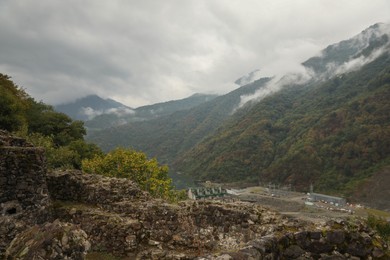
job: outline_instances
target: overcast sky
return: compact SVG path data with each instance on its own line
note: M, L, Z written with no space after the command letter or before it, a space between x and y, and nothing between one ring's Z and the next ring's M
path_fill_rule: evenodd
M238 87L233 82L238 78L256 69L260 69L263 76L271 76L297 70L297 64L316 54L328 45L352 37L376 22L390 23L390 0L384 0L268 0L105 0L38 0L0 0L0 72L10 75L14 81L36 99L51 104L64 103L89 94L97 94L105 98L112 98L132 107L186 97L196 93L226 93Z

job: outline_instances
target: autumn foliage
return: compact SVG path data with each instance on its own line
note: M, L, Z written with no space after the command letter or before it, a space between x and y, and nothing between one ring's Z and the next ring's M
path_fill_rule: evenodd
M117 148L103 156L98 156L92 159L83 160L82 165L83 171L87 173L94 173L110 177L128 178L138 184L143 189L149 192L152 196L170 199L176 196L173 191L172 180L168 176L168 167L159 165L156 159L148 159L144 153L135 151L130 149Z

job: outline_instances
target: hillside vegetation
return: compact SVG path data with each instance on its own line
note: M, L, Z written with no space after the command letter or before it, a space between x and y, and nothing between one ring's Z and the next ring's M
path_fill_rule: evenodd
M301 64L306 68L311 79L304 83L297 81L292 84L290 78L300 79L300 75L285 75L280 81L264 78L188 110L184 110L149 121L133 123L98 132L88 137L105 150L110 150L119 145L145 151L149 156L156 157L171 168L170 175L176 180L175 185L194 185L195 180L232 183L241 182L253 185L272 183L291 186L300 191L308 191L310 184L314 184L315 191L356 197L358 187L363 187L372 176L372 181L377 180L376 175L389 165L390 143L389 122L389 55L390 43L388 31L390 27L385 24L375 24L354 37L329 46L322 51L319 56L310 58ZM261 89L271 92L274 82L279 90L257 102L249 102L238 110L239 104L247 97Z
M82 121L73 121L70 117L63 113L56 112L52 107L42 102L37 102L31 97L21 88L14 84L9 76L0 73L0 129L16 133L17 135L25 138L34 145L46 148L46 155L49 168L73 168L80 169L82 159L90 158L103 153L97 145L84 142L84 136L86 132Z
M178 111L185 110L192 108L198 105L211 100L218 96L215 95L195 94L188 98L149 105L144 106L133 109L123 109L111 110L102 111L103 114L101 114L86 121L85 120L85 125L89 134L100 130L135 122L152 120L161 117L170 115Z
M206 136L214 132L221 124L226 119L232 114L235 107L239 104L241 95L252 94L258 89L263 87L271 78L264 78L247 85L239 88L225 95L217 97L209 101L187 110L183 110L151 120L130 123L125 125L103 130L92 134L87 137L90 141L98 144L102 149L107 151L119 146L131 147L137 150L142 150L152 157L157 157L161 162L166 163L172 162L176 158L193 147L198 143Z
M238 113L214 134L175 162L175 169L196 179L224 182L241 181L245 180L264 183L271 182L283 184L291 184L298 189L307 190L310 184L314 182L316 190L338 193L342 192L347 193L361 181L374 173L382 167L390 163L390 61L389 54L386 53L360 70L346 74L342 74L320 84L311 84L287 87L281 91L266 98L243 113Z
M0 74L0 130L6 130L26 139L34 145L45 148L47 167L51 170L59 168L64 169L82 169L86 172L113 177L126 178L138 184L142 189L147 191L153 196L168 199L172 201L182 198L184 193L173 190L172 181L168 176L168 167L159 165L156 159L149 159L144 153L128 149L118 148L106 155L94 144L84 142L85 129L82 121L74 121L64 113L56 112L52 107L41 102L37 102L22 89L13 83L8 75Z

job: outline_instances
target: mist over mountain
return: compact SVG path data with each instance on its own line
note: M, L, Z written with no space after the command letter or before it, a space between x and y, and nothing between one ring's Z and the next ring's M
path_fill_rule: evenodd
M307 191L310 183L315 184L317 190L347 196L369 196L374 193L367 192L363 195L356 191L366 183L372 183L384 189L389 184L386 178L378 182L377 174L383 174L390 165L390 134L389 129L390 119L389 108L390 88L390 51L388 34L380 34L389 26L374 25L353 39L328 47L321 56L310 59L306 63L318 68L316 74L323 76L326 72L326 77L314 77L300 84L293 80L288 84L281 87L280 91L271 93L262 97L261 102L253 102L249 109L239 110L213 134L173 162L173 169L194 179L207 180L218 182L241 182L245 180L249 183L277 183L283 185L291 185L299 190ZM357 59L364 61L351 69L344 70L348 64ZM337 73L331 73L327 64L331 64ZM365 45L355 39L369 39ZM354 47L349 53L346 46ZM383 208L389 208L388 202Z
M359 34L352 38L329 46L321 52L320 56L313 57L302 63L304 66L312 70L317 76L323 77L328 77L358 69L365 64L372 61L389 48L390 24L377 23L364 30Z
M259 69L255 69L257 70L252 71L246 75L243 76L236 80L234 83L240 86L243 86L253 82L258 79L261 78L260 73L261 71Z
M388 126L390 121L388 100L389 96L390 64L389 54L386 53L360 70L343 75L319 84L310 84L291 86L265 98L246 111L239 111L221 126L218 131L178 159L175 164L176 170L200 179L221 182L226 182L247 180L256 183L276 182L284 184L292 184L301 190L307 188L311 182L316 183L318 189L326 190L333 189L343 189L353 177L363 177L365 170L377 164L386 163L390 154L389 147L390 143Z
M377 23L364 30L359 34L347 40L342 41L338 43L330 45L321 52L318 56L312 57L305 61L301 64L297 64L295 68L290 73L282 75L273 75L273 80L265 87L251 95L246 95L242 97L239 107L242 107L246 102L253 101L258 101L270 94L280 90L284 86L317 82L318 83L328 80L338 75L360 69L364 65L374 60L389 49L390 43L389 39L390 31L390 24ZM260 70L255 70L237 80L235 83L255 78L260 75Z
M58 111L66 114L75 120L83 120L83 121L91 119L102 114L118 114L116 115L132 114L133 110L117 101L110 99L104 99L96 95L90 95L85 97L77 99L73 102L68 103L55 106L55 109Z
M139 107L132 110L132 113L121 114L119 113L104 113L93 118L85 122L85 126L87 127L89 133L112 127L123 125L128 123L151 120L158 118L162 116L166 116L178 111L185 110L189 109L205 102L212 100L217 97L217 95L203 94L198 93L186 98L179 100L174 100L156 104Z
M189 183L193 180L210 180L216 182L245 182L253 184L271 182L283 185L291 184L298 190L306 190L310 183L315 184L317 190L338 194L347 195L353 194L356 187L388 165L390 160L389 105L390 91L389 25L376 24L351 39L329 46L318 56L310 58L304 62L300 72L260 79L195 107L143 122L132 123L94 133L90 138L106 150L122 145L142 150L170 166L172 177Z
M149 156L158 158L161 162L169 164L173 158L186 151L195 145L206 136L212 133L215 129L219 127L224 120L230 117L232 113L240 101L240 96L247 94L252 94L260 88L264 87L266 83L270 81L270 78L263 78L245 86L239 88L225 95L219 96L186 110L177 111L171 114L153 119L134 122L115 127L94 132L89 135L88 139L98 144L105 150L110 150L118 146L127 146L146 152Z

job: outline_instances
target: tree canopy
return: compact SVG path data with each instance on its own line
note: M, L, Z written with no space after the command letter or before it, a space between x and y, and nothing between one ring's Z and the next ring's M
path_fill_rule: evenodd
M173 190L172 181L168 176L168 167L159 165L156 159L148 159L144 153L135 151L131 149L117 148L103 156L97 156L91 159L86 159L82 161L82 168L85 173L94 173L106 176L113 177L126 178L131 180L138 184L143 189L149 192L152 196L171 199L174 195Z
M13 82L9 76L0 73L0 129L7 130L25 138L36 146L43 146L46 150L46 155L49 168L72 168L81 169L81 160L85 158L91 158L96 155L103 154L99 147L94 144L89 144L84 141L84 136L86 132L82 121L74 121L66 114L55 111L53 107L42 102L37 102Z

